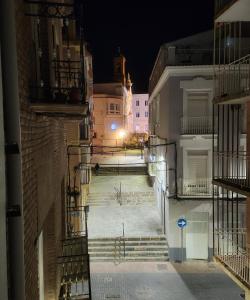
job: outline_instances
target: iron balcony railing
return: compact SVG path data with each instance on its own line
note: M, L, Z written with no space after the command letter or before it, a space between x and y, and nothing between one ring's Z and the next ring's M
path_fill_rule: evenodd
M250 157L248 153L244 151L240 151L238 152L222 152L214 154L214 182L220 184L228 185L229 187L236 188L242 190L242 192L247 191L245 192L250 192L250 178L249 173L250 161Z
M212 181L210 178L190 179L185 179L185 177L182 181L182 195L185 196L211 196L212 194Z
M250 95L250 54L246 56L229 64L225 65L221 65L218 70L215 71L216 79L215 98L215 102L217 103L229 100L245 97Z
M60 291L59 300L69 299L80 299L74 297L80 297L85 299L84 296L88 297L87 299L91 299L90 292L89 276L90 272L89 267L89 259L87 241L87 237L75 237L77 238L72 238L62 241L62 255L58 258L58 262L61 267L61 287Z
M195 48L191 46L191 48L183 46L183 47L177 46L169 47L165 46L161 48L161 49L154 68L149 82L149 93L151 94L156 86L160 78L164 71L166 66L176 66L199 65L211 65L213 61L213 51L212 47L209 49Z
M221 229L215 231L214 241L215 241L214 249L215 253L215 258L225 266L229 270L233 273L232 274L245 283L249 286L250 284L250 249L246 245L246 228L240 228L238 229L225 230Z
M181 134L196 134L194 135L201 134L212 134L213 132L213 121L212 116L201 116L199 117L182 117L181 120Z

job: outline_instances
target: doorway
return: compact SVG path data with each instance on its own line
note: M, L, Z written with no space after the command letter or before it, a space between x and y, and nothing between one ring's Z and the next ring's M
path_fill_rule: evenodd
M186 237L186 255L187 259L195 259L208 260L208 231L209 229L208 224L209 216L207 212L194 212L190 214L189 214L187 218Z

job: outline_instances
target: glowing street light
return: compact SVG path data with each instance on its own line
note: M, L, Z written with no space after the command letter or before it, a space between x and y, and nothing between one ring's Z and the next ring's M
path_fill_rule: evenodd
M119 138L123 139L126 135L126 131L122 129L123 130L120 130L118 134Z

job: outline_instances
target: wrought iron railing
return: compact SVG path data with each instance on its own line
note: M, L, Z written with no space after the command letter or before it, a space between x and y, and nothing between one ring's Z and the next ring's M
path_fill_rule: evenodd
M24 0L27 4L27 10L26 15L31 16L33 21L32 25L35 33L33 42L34 46L32 51L34 66L34 73L32 77L31 90L31 95L30 99L32 103L75 104L84 104L87 100L87 94L86 93L87 87L86 83L90 81L84 77L88 76L85 58L86 58L86 52L83 31L83 1L79 0L75 1L71 0L67 1L42 1ZM64 44L57 44L61 37L64 39ZM72 30L79 33L72 37ZM75 52L75 46L79 48ZM47 33L51 31L51 36ZM57 21L61 18L61 22ZM72 48L72 42L74 43Z
M250 161L250 157L248 153L244 151L240 151L238 152L225 152L215 153L214 158L214 177L215 181L220 182L239 189L250 191L250 178L249 173Z
M182 179L182 195L185 196L211 196L212 194L212 181L210 178L192 179L184 179L186 178Z
M229 270L239 279L244 282L248 285L250 284L250 250L247 246L246 241L247 237L245 228L238 228L236 229L226 230L220 229L215 231L214 241L215 241L214 249L215 253L215 257Z
M60 291L59 300L68 299L68 300L73 299L78 296L89 296L90 292L90 286L88 283L90 271L89 268L89 259L87 243L87 237L76 237L62 241L62 255L58 258L58 262L61 267L61 287Z
M228 100L232 100L236 98L239 98L250 95L250 54L244 57L229 64L225 65L220 65L218 70L216 70L215 75L216 82L215 95L215 102L219 103L220 102Z
M182 117L181 120L181 134L212 134L213 132L213 123L212 116L202 116L198 117Z

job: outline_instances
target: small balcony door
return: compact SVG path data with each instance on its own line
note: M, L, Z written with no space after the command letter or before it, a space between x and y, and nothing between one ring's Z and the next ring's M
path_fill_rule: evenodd
M198 154L196 155L191 152L191 154L188 153L188 170L187 174L189 179L200 180L198 179L204 178L202 179L207 178L208 170L208 156L206 151L204 151L204 154Z
M207 134L211 132L212 128L211 107L209 99L209 93L205 92L195 92L191 93L188 93L187 98L186 107L184 104L184 115L182 119L182 134Z
M189 95L188 93L187 112L187 116L191 118L208 116L209 114L208 93L190 93Z
M198 151L188 151L187 156L187 160L185 164L184 175L183 194L192 196L193 195L206 195L210 194L210 181L208 177L209 172L208 159L208 151L202 151L196 150Z

